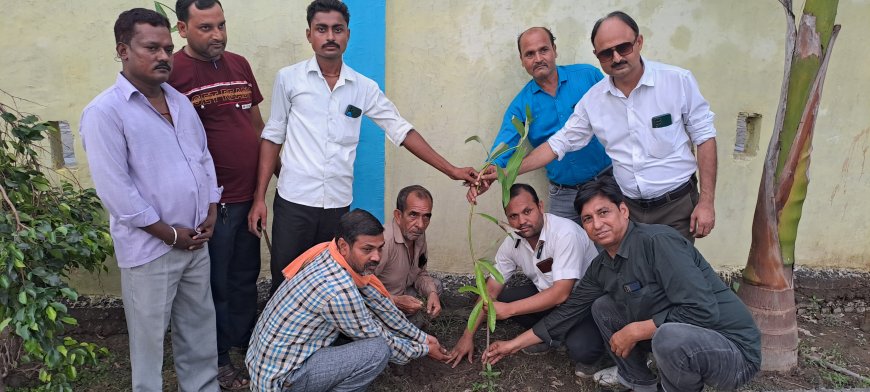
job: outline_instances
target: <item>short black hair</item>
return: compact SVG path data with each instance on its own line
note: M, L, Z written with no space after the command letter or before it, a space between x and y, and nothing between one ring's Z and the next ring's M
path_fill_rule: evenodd
M525 191L531 195L534 203L537 204L539 203L539 198L534 188L527 184L523 183L516 183L511 186L509 194L511 200L516 197L522 192Z
M433 198L431 194L427 189L420 185L410 185L400 190L396 202L396 208L400 211L404 212L407 204L407 198L410 194L414 194L416 196L421 199L427 200L431 202L434 202Z
M195 4L195 7L199 10L206 10L211 8L215 5L222 7L222 5L219 0L177 0L175 7L175 12L178 20L186 23L189 19L190 15L189 9L191 4Z
M526 33L532 30L537 29L541 29L545 31L548 35L551 43L551 46L555 47L555 37L551 31L546 27L532 27L520 33L517 37L517 47L520 54L522 56L522 51L520 43L522 36Z
M574 208L578 215L579 215L584 205L596 196L603 196L618 206L624 202L624 197L618 185L613 177L608 176L605 176L591 180L581 186L574 201Z
M134 34L136 24L145 23L157 27L163 26L171 31L171 26L169 20L164 16L153 10L142 8L134 8L120 13L114 25L114 31L116 43L123 43L129 45Z
M350 25L350 14L347 5L339 0L314 0L307 6L307 20L309 27L315 14L319 12L325 12L336 11L342 14L345 20L346 24Z
M340 238L352 246L360 235L374 236L383 233L384 229L379 220L373 216L370 212L358 208L343 214L340 218L338 228L336 235L336 239Z
M591 36L591 40L594 49L594 40L597 34L599 28L602 23L606 20L611 18L615 18L619 19L631 28L635 34L636 38L639 34L639 29L638 25L633 18L624 12L620 11L613 11L602 18L596 21L592 30Z

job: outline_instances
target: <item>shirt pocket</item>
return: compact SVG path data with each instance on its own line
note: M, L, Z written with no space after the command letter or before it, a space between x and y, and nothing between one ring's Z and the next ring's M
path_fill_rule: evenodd
M656 158L665 158L673 154L679 138L679 132L683 132L680 122L675 122L667 126L656 128L650 127L646 140L646 148L649 155Z
M363 117L360 106L350 103L344 103L339 106L337 116L336 124L338 125L338 135L337 142L342 145L357 145L360 139L360 132L361 122ZM355 118L349 115L352 110L351 106L356 108L360 108L360 115Z

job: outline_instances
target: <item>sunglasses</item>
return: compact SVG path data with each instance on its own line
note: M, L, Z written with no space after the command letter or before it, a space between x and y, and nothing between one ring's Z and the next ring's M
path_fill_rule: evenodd
M605 62L612 60L615 51L617 53L621 56L625 56L631 54L635 45L637 41L637 37L633 42L625 42L612 47L595 52L595 55L600 61Z

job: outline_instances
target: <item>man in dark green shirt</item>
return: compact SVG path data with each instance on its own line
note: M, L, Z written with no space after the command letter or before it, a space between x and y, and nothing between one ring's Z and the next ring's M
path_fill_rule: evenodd
M566 302L529 330L512 340L493 343L484 354L485 361L492 363L529 345L541 342L556 346L573 324L591 313L618 366L618 379L621 384L636 391L657 391L657 378L646 365L647 354L653 352L663 388L668 391L701 391L705 383L723 391L735 389L753 377L760 367L760 334L746 307L721 280L694 246L674 229L661 225L638 224L629 220L629 213L619 189L612 179L605 178L588 183L581 188L575 203L583 227L591 239L603 249Z

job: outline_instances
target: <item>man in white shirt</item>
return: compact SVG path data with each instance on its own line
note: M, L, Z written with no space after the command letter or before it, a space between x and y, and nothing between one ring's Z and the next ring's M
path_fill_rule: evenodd
M454 179L475 182L476 172L470 167L460 168L453 165L433 150L418 132L403 118L375 82L351 69L341 60L350 36L348 8L339 0L315 0L307 8L308 27L306 35L315 53L313 58L281 69L276 77L271 104L271 116L261 135L260 155L254 204L248 216L249 230L254 233L266 227L267 209L265 202L266 189L280 157L281 168L273 210L272 293L283 280L281 271L288 263L313 245L332 239L340 216L347 211L352 199L353 165L359 140L362 115L367 116L383 129L392 143L404 147L425 162Z
M556 158L562 159L566 153L580 149L597 137L613 161L614 176L624 195L632 216L637 222L664 224L673 227L690 240L708 235L715 224L714 199L717 163L714 116L701 94L691 72L677 67L645 60L640 55L644 40L635 21L624 12L616 11L597 21L592 32L591 39L603 72L609 76L592 87L579 102L563 128L527 156L520 169L522 173L542 167ZM696 169L700 177L700 195L697 189ZM495 173L483 177L489 181L495 178ZM697 147L697 158L693 153L693 146Z
M504 277L506 281L518 270L531 280L532 284L508 287L492 279L486 280L489 296L498 299L494 304L499 321L509 318L529 329L568 298L575 284L585 273L591 262L599 253L584 231L571 220L547 213L534 188L526 184L517 183L510 188L510 200L505 210L509 225L517 232L508 236L499 248L495 257L495 267ZM602 338L594 322L582 319L566 335L565 342L569 357L576 363L575 370L578 377L588 377L605 366L601 360L605 353ZM471 362L473 354L473 335L486 316L483 311L470 332L466 327L452 352L454 368L464 357ZM550 345L542 344L524 349L527 354L542 354L549 350Z

